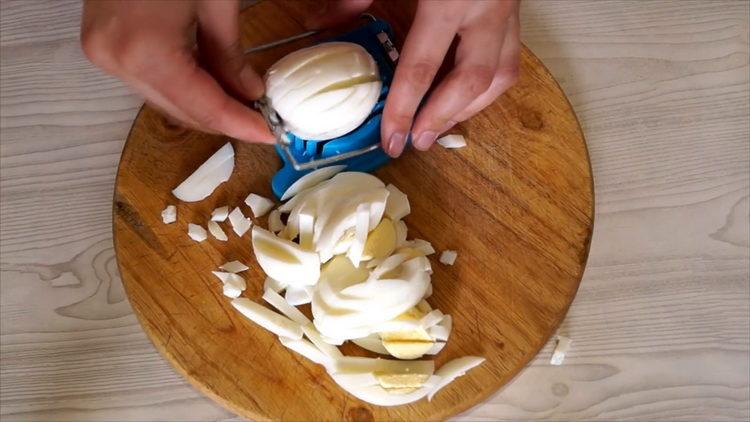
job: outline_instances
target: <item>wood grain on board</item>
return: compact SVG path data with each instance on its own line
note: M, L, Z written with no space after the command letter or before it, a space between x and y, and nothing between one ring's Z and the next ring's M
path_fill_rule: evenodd
M236 163L232 178L205 200L195 203L178 203L171 194L171 190L226 141L224 137L192 132L169 126L159 114L145 107L136 119L122 155L114 194L114 239L122 280L134 310L156 347L196 387L243 417L255 420L443 420L485 399L513 377L542 347L562 319L578 287L588 253L593 221L593 186L585 144L577 120L564 95L544 66L527 50L523 50L520 82L497 102L458 128L470 141L470 147L459 150L436 149L432 154L409 153L376 172L384 182L396 184L410 199L412 212L405 220L412 236L430 240L437 250L454 249L460 251L460 259L451 267L434 264L432 305L453 316L454 329L447 346L435 359L438 366L463 355L482 355L488 361L435 396L431 402L424 399L413 404L389 408L370 405L344 392L321 368L280 345L275 335L244 319L221 293L221 282L210 273L224 262L237 259L252 267L243 274L249 283L244 296L260 302L265 275L255 261L247 234L224 243L212 239L198 244L186 236L188 223L205 224L214 208L226 205L239 206L250 191L271 197L270 178L281 164L272 147L234 142ZM252 45L301 32L305 29L274 2L261 2L243 11L244 45ZM402 1L374 11L404 33L410 19ZM286 53L282 48L251 57L261 71ZM168 204L177 202L178 223L164 226L159 213ZM265 226L264 218L254 222Z
M560 330L574 338L573 348L562 367L549 367L550 344L511 383L457 420L747 420L750 416L749 358L750 338L749 244L750 174L748 59L749 4L744 1L527 1L522 2L522 38L562 85L578 116L590 149L597 195L596 223L588 267L575 300ZM155 350L130 310L116 269L111 233L112 190L121 149L142 101L121 83L100 73L85 60L78 45L80 1L4 1L0 3L0 413L2 421L170 420L174 421L241 420L186 383Z

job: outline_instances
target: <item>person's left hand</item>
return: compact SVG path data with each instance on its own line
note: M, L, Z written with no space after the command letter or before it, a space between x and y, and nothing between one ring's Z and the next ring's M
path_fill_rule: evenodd
M388 154L395 157L402 153L407 137L411 133L414 147L420 150L428 150L439 135L457 123L466 120L490 104L518 80L520 46L519 0L486 0L482 1L448 0L439 1L421 0L412 25L403 46L393 82L385 106L381 128L383 147ZM324 27L355 17L371 4L373 0L335 0L329 2L325 12L308 25L314 27ZM417 109L431 85L456 35L459 41L454 64L450 72L435 88L417 114Z

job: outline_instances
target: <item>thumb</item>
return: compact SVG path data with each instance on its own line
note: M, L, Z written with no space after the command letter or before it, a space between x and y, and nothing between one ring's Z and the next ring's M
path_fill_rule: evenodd
M199 53L209 71L217 78L224 88L240 98L247 100L253 100L261 97L264 92L264 84L261 77L254 71L248 59L244 56L239 40L239 1L209 1L200 3L198 11L198 37Z
M321 11L311 16L305 20L305 27L309 29L321 29L335 26L348 21L356 17L367 9L371 5L373 0L329 0Z

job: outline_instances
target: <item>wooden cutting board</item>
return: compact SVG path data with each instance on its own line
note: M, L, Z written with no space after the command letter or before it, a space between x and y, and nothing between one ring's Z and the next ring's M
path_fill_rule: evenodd
M212 271L224 262L236 259L248 264L246 297L259 301L264 277L253 256L248 233L241 239L231 233L228 243L210 239L198 244L186 236L188 222L205 224L214 208L225 205L238 206L251 215L243 200L250 191L271 197L270 178L281 164L271 147L235 142L236 164L232 178L201 203L180 203L169 192L227 140L171 126L152 109L144 106L134 123L120 162L115 190L113 215L116 253L123 282L136 315L157 348L195 387L237 414L252 420L324 421L329 420L441 420L483 401L511 379L539 351L561 322L578 288L587 258L593 225L593 184L585 142L575 115L558 84L531 51L522 50L520 82L491 106L452 131L466 135L469 147L450 151L437 146L426 153L409 152L376 173L382 180L396 184L411 200L412 212L406 219L411 235L429 240L438 250L453 249L460 253L454 266L441 265L433 255L433 294L429 303L454 317L454 328L449 343L435 359L437 367L454 358L466 355L486 356L487 362L444 389L430 403L425 399L410 405L387 408L372 406L347 394L332 382L323 369L282 346L274 336L245 319L231 307ZM261 2L243 12L243 44L254 45L302 32L302 26L275 2ZM390 21L402 41L413 12L413 4L380 2L375 14ZM255 56L258 70L265 70L275 59L301 45L292 45ZM168 204L178 205L178 222L167 226L161 223L160 212ZM345 353L363 353L350 346ZM255 221L265 226L265 217Z

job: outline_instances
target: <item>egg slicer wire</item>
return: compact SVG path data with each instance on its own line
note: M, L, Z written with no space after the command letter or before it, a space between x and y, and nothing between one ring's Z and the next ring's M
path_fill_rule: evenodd
M298 137L285 129L281 118L271 106L265 97L255 102L254 106L260 111L276 139L275 148L284 165L272 178L272 189L275 196L280 198L288 187L299 178L315 169L336 164L345 164L348 171L372 172L391 159L381 148L380 125L384 106L399 55L391 40L395 36L389 23L368 14L361 16L366 20L365 24L346 33L325 39L319 42L329 42L338 41L355 43L364 47L377 63L382 85L380 95L370 114L362 124L351 132L336 138L320 141L306 140ZM317 34L319 31L310 31L247 49L245 54L269 49Z

